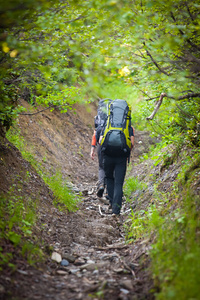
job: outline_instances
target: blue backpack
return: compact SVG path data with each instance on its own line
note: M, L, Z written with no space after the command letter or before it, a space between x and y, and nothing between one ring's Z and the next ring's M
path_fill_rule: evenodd
M95 128L97 128L100 124L103 127L106 121L108 115L108 111L109 105L110 104L112 100L110 99L104 99L100 100L98 105L97 114L94 119Z

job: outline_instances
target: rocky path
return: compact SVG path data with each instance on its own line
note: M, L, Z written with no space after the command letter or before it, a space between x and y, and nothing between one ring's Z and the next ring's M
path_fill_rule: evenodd
M124 226L127 221L127 215L130 209L124 202L121 218L117 219L108 214L108 206L106 198L99 199L95 194L95 186L87 186L83 188L84 197L80 205L80 210L74 213L66 214L59 211L53 207L47 218L46 213L42 208L40 212L46 220L45 229L42 233L49 251L49 258L45 265L38 265L38 269L31 268L26 265L22 264L17 271L17 276L8 276L7 281L7 285L12 285L12 297L7 299L54 299L58 300L93 299L153 299L149 291L151 286L146 269L145 268L148 263L148 245L141 241L134 244L127 244L125 241L125 230Z

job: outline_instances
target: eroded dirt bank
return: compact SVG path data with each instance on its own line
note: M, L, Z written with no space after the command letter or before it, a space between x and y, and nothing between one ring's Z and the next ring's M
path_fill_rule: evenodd
M29 163L24 160L17 149L4 140L0 146L1 162L0 189L4 194L13 183L20 184L23 197L30 197L37 202L38 212L38 220L31 240L40 242L41 248L46 254L47 259L45 263L37 262L36 268L29 266L24 258L10 244L2 243L5 250L14 252L13 262L18 267L14 273L4 267L0 277L0 299L128 299L154 299L150 291L153 285L147 270L148 262L148 251L150 246L147 241L138 241L132 244L125 244L125 238L124 225L130 212L130 204L124 203L120 220L113 219L107 212L108 206L105 200L96 198L97 167L97 160L93 163L89 157L91 136L93 132L93 118L96 112L96 108L93 104L88 112L85 107L77 107L77 114L69 113L61 114L57 111L40 114L34 116L22 116L19 121L21 132L27 142L28 149L45 168L53 175L58 168L62 172L63 176L69 180L77 191L82 192L82 198L78 212L69 213L61 212L52 205L54 196ZM151 141L147 133L136 131L136 137L135 150L131 160L133 166L136 162L141 172L138 158L142 153L147 152ZM51 257L53 252L57 256L56 261ZM29 177L25 176L29 171Z

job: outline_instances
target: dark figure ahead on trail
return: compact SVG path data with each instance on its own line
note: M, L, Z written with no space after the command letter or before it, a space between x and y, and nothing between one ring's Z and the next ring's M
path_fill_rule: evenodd
M101 126L98 126L97 130L95 130L92 138L91 149L90 155L93 160L95 156L95 148L97 148L98 162L99 164L98 179L97 195L98 197L102 197L104 192L105 186L105 174L103 166L103 159L101 151L101 147L99 143L99 138L101 130L102 130Z
M127 162L129 162L130 154L134 144L134 130L131 124L131 109L125 100L117 99L110 103L107 121L102 132L100 139L101 148L103 155L103 160L105 175L105 177L110 204L112 208L112 212L115 216L120 214L122 204L123 188L124 179L126 174Z
M95 156L95 148L97 148L97 152L99 165L98 180L97 195L98 197L102 197L104 192L105 186L105 174L103 166L103 158L101 150L101 147L99 143L99 140L102 129L106 121L108 112L108 106L111 101L110 99L103 99L99 101L98 109L97 111L98 113L96 117L95 115L95 128L93 136L92 135L91 150L90 155L93 160Z

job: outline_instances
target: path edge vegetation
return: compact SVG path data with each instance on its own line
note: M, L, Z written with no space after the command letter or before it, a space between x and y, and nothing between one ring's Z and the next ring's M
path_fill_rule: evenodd
M0 198L0 214L1 218L0 223L0 238L1 242L0 253L0 271L7 266L11 272L15 271L17 266L12 263L15 254L13 250L26 259L28 264L35 265L40 261L45 261L47 253L41 249L43 242L39 235L39 233L35 230L39 216L38 209L40 207L39 198L41 197L30 190L29 196L24 196L24 182L28 187L30 179L30 171L25 172L21 172L13 179L8 191L1 191ZM61 171L59 169L54 172L49 173L41 164L33 154L28 150L26 142L20 133L20 129L15 123L15 127L10 129L7 133L6 138L3 143L1 140L1 146L10 149L10 143L18 149L23 159L29 163L33 167L34 171L40 178L48 188L47 189L48 193L52 193L52 203L58 210L66 213L69 212L74 212L78 210L78 205L81 199L81 193L79 196L73 189L73 187L70 182L63 178ZM5 240L13 246L3 248L5 245ZM3 163L8 163L3 159L1 158ZM11 248L11 252L5 250Z
M136 203L137 209L133 209L130 217L125 226L127 232L126 237L127 243L133 243L140 239L145 240L151 244L151 250L149 251L150 263L149 269L154 280L155 288L152 292L155 293L156 299L198 299L199 291L199 265L198 258L200 253L199 240L199 181L200 169L199 150L187 148L177 152L177 148L169 149L165 149L164 153L160 154L160 145L147 155L154 163L150 165L146 156L147 170L146 168L147 175L139 178L134 178L134 184L132 177L128 178L125 184L125 193L131 203ZM146 196L148 199L148 205L144 208L141 204ZM170 166L173 166L173 170L176 174L175 178L171 179L169 178L175 175L170 173ZM166 190L164 181L170 181L170 186ZM166 152L168 155L171 159L166 159ZM165 173L167 178L161 175ZM133 188L132 193L130 188L132 185ZM151 192L146 192L149 188ZM159 161L158 165L155 160ZM153 171L156 167L157 171Z

